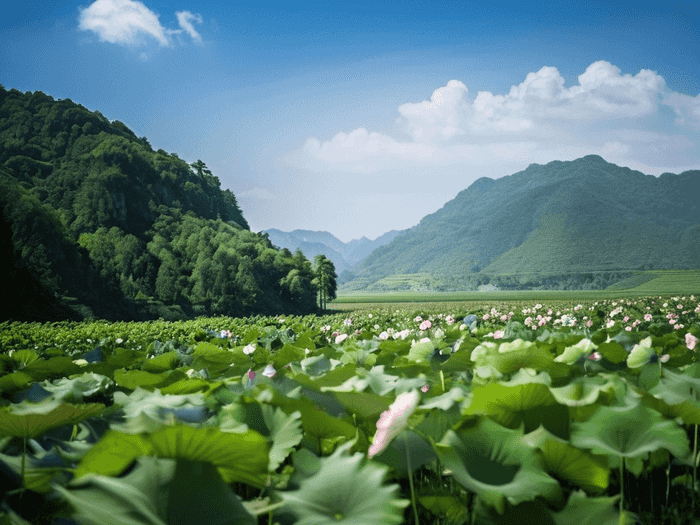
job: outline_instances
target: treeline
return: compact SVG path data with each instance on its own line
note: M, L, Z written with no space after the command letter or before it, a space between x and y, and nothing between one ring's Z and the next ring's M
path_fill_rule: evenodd
M600 290L631 277L635 274L630 271L610 271L608 272L596 272L574 273L547 275L529 275L525 274L505 275L469 274L444 281L434 286L436 291L466 290L477 290L480 285L491 285L501 290Z
M222 189L219 181L200 159L190 165L173 154L153 150L145 138L139 138L120 121L111 122L98 112L91 112L69 100L56 100L40 92L25 93L0 87L0 226L1 268L8 284L3 291L5 318L40 321L73 318L99 317L113 319L181 318L199 314L232 316L283 312L308 313L315 310L317 289L311 264L302 254L274 248L267 237L250 232L233 193Z

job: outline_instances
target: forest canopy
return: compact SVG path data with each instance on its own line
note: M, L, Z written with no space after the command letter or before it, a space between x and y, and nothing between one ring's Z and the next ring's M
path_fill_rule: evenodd
M56 100L39 91L25 93L0 86L0 241L3 247L1 263L9 285L2 290L10 319L43 320L98 318L115 319L182 318L200 314L236 316L279 313L309 313L317 308L312 265L302 254L276 249L266 236L251 232L234 196L200 159L190 165L175 154L153 149L145 137L139 138L125 125L66 99Z

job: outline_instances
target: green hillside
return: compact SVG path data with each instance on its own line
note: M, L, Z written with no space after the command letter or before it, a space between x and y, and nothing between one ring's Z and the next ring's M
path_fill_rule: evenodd
M56 100L38 91L25 93L0 87L0 240L3 248L0 263L8 284L3 288L5 318L47 320L90 317L117 319L177 318L199 314L240 315L283 311L304 313L314 310L315 302L310 263L301 255L275 249L266 237L251 232L231 190L222 190L220 182L201 160L189 165L175 154L153 149L146 138L139 138L121 122L110 120L69 100Z
M612 164L597 156L592 155L568 162L554 161L543 166L534 164L521 172L495 180L482 177L435 213L427 216L416 226L372 253L358 274L369 290L373 284L392 276L404 274L420 274L422 279L439 283L431 289L476 289L480 284L512 285L526 281L532 287L547 285L589 288L597 276L599 289L612 284L610 271L619 279L631 276L627 270L700 268L700 171L691 171L678 175L665 173L658 178ZM359 289L350 282L347 289ZM540 277L522 279L524 275Z

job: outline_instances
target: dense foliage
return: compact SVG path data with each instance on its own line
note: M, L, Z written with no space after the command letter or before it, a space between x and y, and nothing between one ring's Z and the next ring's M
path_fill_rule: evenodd
M316 309L310 262L301 255L275 249L266 237L251 233L231 190L221 190L219 181L200 159L190 165L173 154L153 150L146 139L136 137L122 122L110 120L68 100L56 100L38 91L25 93L0 87L0 216L1 268L7 277L4 315L12 319L50 320L93 316L114 319L178 318L198 314L305 313Z
M437 211L423 218L419 224L395 238L392 242L375 250L354 273L356 278L345 288L381 291L382 287L373 285L381 280L386 290L386 277L400 274L426 274L425 287L411 289L469 290L489 281L520 289L552 287L585 289L610 284L611 271L700 268L700 206L696 197L700 192L700 171L688 171L678 175L666 173L656 177L609 163L594 154L571 161L554 161L544 165L532 164L524 171L497 179L480 178Z
M234 318L218 317L176 322L120 323L5 323L0 326L0 467L3 471L0 522L19 524L233 524L382 523L493 524L524 523L612 525L626 523L691 523L696 512L700 371L696 352L700 345L700 305L694 296L637 298L574 304L491 304L468 310L437 304L428 312L387 307L335 315Z

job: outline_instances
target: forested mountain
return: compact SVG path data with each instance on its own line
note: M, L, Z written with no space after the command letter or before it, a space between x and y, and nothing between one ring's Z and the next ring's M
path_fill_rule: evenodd
M591 286L592 272L642 269L700 268L700 171L689 171L678 175L666 173L656 177L609 163L599 156L590 155L573 161L554 161L544 165L532 164L526 170L494 180L483 176L436 212L423 218L420 223L372 253L363 263L357 282L370 287L384 277L400 274L424 274L434 277L442 289L473 289L478 284L497 281L504 286L516 286L529 278L534 285L546 277L550 285L556 283L549 278L573 279L572 288Z
M347 280L353 276L352 270L377 248L386 244L403 232L394 230L386 233L374 240L364 237L344 243L327 231L296 230L286 232L275 229L263 230L275 246L292 250L301 250L307 258L311 260L317 255L322 254L329 258L334 264L336 270L342 281Z
M175 154L153 150L145 138L139 138L121 122L110 120L67 99L57 100L38 91L25 93L0 87L0 240L3 248L0 261L7 285L3 289L5 311L10 318L43 320L92 316L114 319L174 318L201 313L235 315L278 312L308 312L316 308L311 263L300 253L276 250L265 236L251 233L231 190L221 190L219 179L200 160L189 165Z

